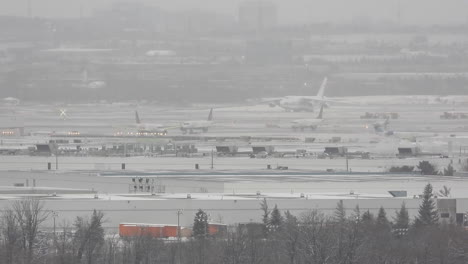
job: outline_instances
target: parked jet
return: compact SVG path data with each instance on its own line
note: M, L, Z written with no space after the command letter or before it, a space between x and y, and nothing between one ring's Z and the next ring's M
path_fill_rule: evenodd
M303 131L306 129L315 130L318 126L323 120L323 113L324 105L322 104L320 111L316 119L300 119L292 121L292 125L291 127L296 131L298 130Z
M325 77L316 96L287 96L280 98L273 98L264 102L268 102L271 107L279 106L287 111L297 112L301 111L312 112L314 111L314 107L317 103L321 103L323 105L328 102L336 102L328 99L324 96L325 89L327 84L327 77Z
M175 56L176 54L176 52L172 50L148 50L145 54L150 57L161 56Z
M167 135L167 128L160 124L142 123L139 117L139 115L137 111L135 111L135 117L137 129L139 134L146 135L158 135L160 136Z
M211 107L207 120L201 120L187 121L183 122L180 128L181 130L184 134L189 133L193 133L197 130L201 130L203 132L207 132L210 127L212 126L213 122L213 110Z
M5 97L7 98L0 99L0 114L15 114L17 106L20 104L20 100L18 98L10 97ZM16 117L12 115L13 119L16 119Z
M10 106L15 106L19 104L20 102L21 101L17 98L11 97L6 97L5 99L4 97L2 101L3 105Z

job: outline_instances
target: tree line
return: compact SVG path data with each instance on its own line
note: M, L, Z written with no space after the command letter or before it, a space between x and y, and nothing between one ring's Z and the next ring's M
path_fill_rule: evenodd
M262 222L241 224L231 227L227 233L218 235L210 235L207 230L208 222L207 213L200 209L194 217L193 238L167 240L146 236L139 236L128 238L121 238L115 235L105 234L103 226L104 214L95 210L90 216L80 216L69 226L62 226L54 233L41 231L44 221L52 216L44 207L43 203L35 199L27 199L15 201L2 213L0 255L1 263L12 263L29 264L33 263L100 264L148 264L152 263L195 264L225 263L230 264L278 263L293 264L394 264L446 263L455 264L468 263L468 233L455 223L441 224L434 199L432 187L429 183L425 188L417 216L412 220L404 203L391 220L382 206L376 215L367 210L362 210L358 207L347 210L342 201L338 202L333 214L326 215L318 210L310 210L295 216L288 211L282 212L277 206L271 207L265 199L259 204Z

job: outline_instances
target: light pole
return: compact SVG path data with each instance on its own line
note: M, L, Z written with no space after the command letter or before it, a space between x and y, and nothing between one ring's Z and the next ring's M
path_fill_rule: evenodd
M180 224L180 215L184 214L183 213L179 208L177 211L177 236L178 238L177 249L178 263L180 264L181 262L180 246L181 238L180 229L181 231Z
M180 230L181 230L180 223L180 215L182 215L183 214L181 210L179 208L177 211L177 235L179 243L181 239Z
M213 171L214 167L214 151L212 147L211 154L211 168Z
M59 148L59 146L56 142L55 144L54 142L53 147L55 151L55 162L56 163L55 166L57 171L59 167L58 163L59 161L58 162Z
M54 238L54 242L56 239L56 218L58 217L58 213L56 211L52 211L53 223L53 228Z
M346 154L346 169L349 174L349 161L348 154Z

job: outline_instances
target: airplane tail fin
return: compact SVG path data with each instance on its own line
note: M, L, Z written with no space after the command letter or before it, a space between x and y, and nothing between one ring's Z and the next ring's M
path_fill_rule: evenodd
M213 107L212 109L211 107L210 112L208 116L208 119L206 120L211 121L213 120Z
M137 111L135 111L135 119L137 124L140 124L141 122L140 117L139 119L139 115Z
M327 83L328 79L326 76L323 80L319 90L317 94L318 99L319 98L323 98L324 97L324 93Z
M319 115L318 113L317 119L323 119L323 116L324 104L322 104L320 110Z

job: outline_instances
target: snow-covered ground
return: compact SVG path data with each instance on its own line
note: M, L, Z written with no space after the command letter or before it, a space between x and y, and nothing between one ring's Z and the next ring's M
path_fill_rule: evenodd
M11 199L33 194L44 198L47 209L59 211L59 220L72 222L77 215L89 214L93 209L103 210L108 218L107 227L114 228L121 222L175 223L178 209L184 210L182 225L189 225L197 208L206 209L213 221L229 223L256 221L260 220L259 201L265 197L273 207L277 203L279 208L297 213L312 209L332 211L338 200L343 199L347 208L351 210L358 204L364 210L374 211L384 205L391 214L404 200L414 215L420 200L412 197L421 193L425 184L432 183L436 192L445 186L452 188L451 196L457 199L457 210L462 212L468 209L467 199L468 181L461 177L454 177L384 174L392 166L415 166L422 160L428 160L442 170L452 161L456 170L460 168L459 162L467 158L465 150L468 145L468 120L444 120L439 117L446 111L468 112L468 98L456 96L388 96L339 98L348 103L332 105L324 110L324 123L315 131L294 132L290 127L292 119L316 118L316 113L294 113L266 105L255 104L216 106L214 110L215 125L206 133L193 136L236 137L240 139L222 142L198 140L188 140L202 152L209 153L217 145L237 145L241 149L248 149L253 145L273 145L277 151L292 151L303 149L313 153L322 153L325 146L346 146L351 151L371 152L371 159L348 159L348 168L354 173L346 174L346 158L319 159L315 156L278 158L213 157L213 169L211 156L179 157L65 157L0 156L0 193L0 207L9 205ZM181 132L176 127L185 120L205 119L211 106L202 105L189 108L163 107L157 104L132 104L47 105L25 104L16 106L12 112L0 113L1 127L25 126L26 132L45 131L61 132L78 131L83 134L101 134L102 138L81 138L86 144L96 146L123 142L160 143L170 142L171 138L146 139L110 137L117 131L131 131L135 129L134 111L138 110L143 122L165 124L175 128L168 131L170 136L180 136ZM371 125L378 120L360 119L367 112L397 112L400 117L390 121L388 129L394 131L394 136L385 136L374 132ZM164 194L132 193L134 177L154 179L167 190ZM25 146L48 142L49 137L39 136L14 137L0 136L0 147ZM423 152L444 154L450 158L432 156L398 159L395 155L399 146L419 146ZM403 190L408 192L408 198L391 198L388 191ZM36 181L35 193L29 188L10 187L17 183L27 183L31 186ZM273 137L270 141L260 140L248 142L241 138L246 136L263 138ZM60 109L67 109L66 120L60 119ZM329 143L333 137L341 137L341 143ZM288 166L288 171L274 170L278 166ZM305 138L316 138L314 143L305 143ZM126 163L126 171L121 170L121 163ZM201 170L194 170L195 164L199 164ZM47 171L49 161L53 170ZM59 169L54 171L57 159ZM266 170L268 164L273 170ZM275 127L265 125L275 123Z

